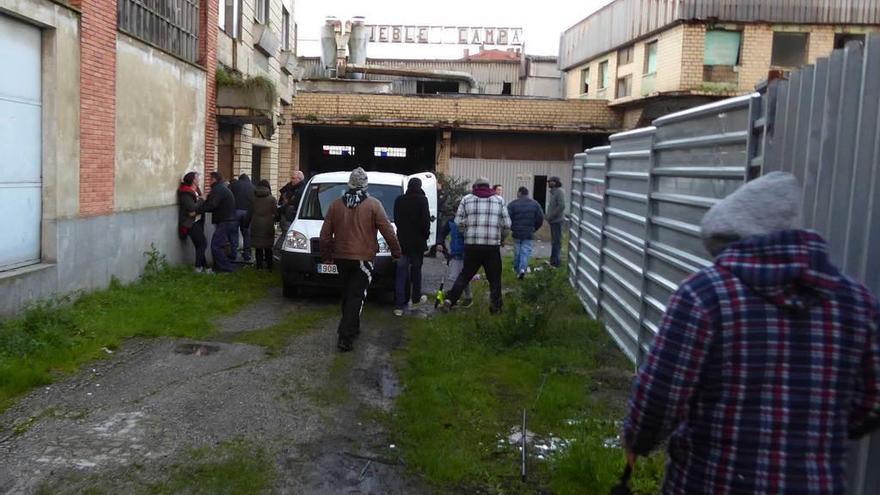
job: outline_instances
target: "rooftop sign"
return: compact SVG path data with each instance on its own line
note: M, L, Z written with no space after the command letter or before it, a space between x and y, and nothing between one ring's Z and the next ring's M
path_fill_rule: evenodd
M522 46L523 29L511 27L472 27L450 26L384 25L366 25L369 34L369 41L376 43L434 44L482 45L497 46Z

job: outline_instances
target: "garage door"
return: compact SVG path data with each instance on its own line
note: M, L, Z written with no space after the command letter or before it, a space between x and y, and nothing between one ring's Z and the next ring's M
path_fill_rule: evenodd
M40 257L41 169L41 34L39 29L6 16L0 15L0 212L2 212L3 226L0 230L0 271L38 262Z

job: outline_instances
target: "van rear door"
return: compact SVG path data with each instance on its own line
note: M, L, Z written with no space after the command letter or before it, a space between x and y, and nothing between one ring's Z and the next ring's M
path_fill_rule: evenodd
M438 224L437 184L437 178L433 173L427 172L407 176L403 187L405 192L408 181L412 178L417 178L421 180L423 189L427 197L429 206L429 210L431 218L431 234L428 240L429 247L436 243L436 239Z

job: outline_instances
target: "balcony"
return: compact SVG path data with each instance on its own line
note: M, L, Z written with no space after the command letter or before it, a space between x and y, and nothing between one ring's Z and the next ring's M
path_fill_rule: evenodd
M217 76L217 95L216 102L218 122L240 125L246 124L269 125L273 123L273 115L278 95L275 84L269 79L263 76L246 77L218 67Z

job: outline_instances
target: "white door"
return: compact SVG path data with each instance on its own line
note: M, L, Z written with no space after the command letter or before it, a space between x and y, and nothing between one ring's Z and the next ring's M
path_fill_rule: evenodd
M38 262L40 258L41 184L41 34L40 29L0 14L0 210L3 216L3 227L0 231L0 271Z
M431 233L428 242L429 247L436 242L438 220L437 187L437 178L433 173L427 172L412 175L407 177L403 187L405 192L409 178L419 178L422 183L422 188L426 195L428 200L430 216L431 216Z

